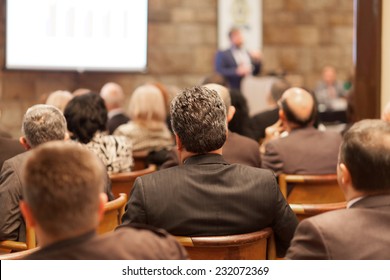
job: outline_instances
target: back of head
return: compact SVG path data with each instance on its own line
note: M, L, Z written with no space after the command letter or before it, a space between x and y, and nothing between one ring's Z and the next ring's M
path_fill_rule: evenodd
M381 120L364 120L354 124L344 135L340 150L340 162L345 164L351 175L353 187L357 190L368 194L373 193L390 192L390 178L389 174L390 166L390 124Z
M55 140L64 140L67 132L67 126L66 121L61 111L55 107L51 105L38 104L33 106L29 108L25 114L23 119L22 132L24 135L29 146L34 147L47 142Z
M100 161L94 154L84 147L78 144L70 142L63 142L54 141L40 146L33 150L26 161L24 166L22 190L23 198L29 206L37 222L44 232L52 236L61 237L71 236L78 232L95 229L98 224L99 194L103 191L103 187L106 181L106 177L105 168Z
M183 145L186 150L193 153L202 154L214 151L222 147L226 140L227 127L226 118L226 110L222 100L216 92L207 88L196 86L196 87L185 89L172 100L171 107L171 119L173 131L177 134Z
M112 108L120 108L122 105L124 101L124 95L123 90L121 86L115 83L111 82L105 84L102 88L100 92L100 96L104 99L106 105L109 110Z
M64 115L67 121L67 125L68 129L72 134L72 139L76 139L85 144L91 141L94 135L98 131L106 131L107 114L107 110L105 106L104 101L98 94L94 93L88 93L81 95L77 96L72 99L65 108Z
M46 104L55 106L57 108L62 112L63 112L67 104L73 97L73 96L70 92L66 91L59 90L51 93L46 100Z
M285 80L281 79L278 79L272 84L270 92L271 92L271 96L275 103L281 98L284 92L290 88L290 84Z
M153 123L160 123L164 122L167 116L165 103L163 95L161 91L156 86L148 84L138 87L133 93L131 97L128 112L129 115L132 120L140 122L148 126L150 125L153 126Z
M213 83L209 83L211 84L205 84L204 87L208 88L208 89L216 91L222 99L223 102L226 108L226 112L228 112L229 108L231 105L231 98L229 90L225 87L221 85Z
M287 90L283 93L282 98L278 101L283 111L287 121L299 127L306 127L313 124L316 116L316 108L314 99L312 95L307 91L301 88L294 87Z

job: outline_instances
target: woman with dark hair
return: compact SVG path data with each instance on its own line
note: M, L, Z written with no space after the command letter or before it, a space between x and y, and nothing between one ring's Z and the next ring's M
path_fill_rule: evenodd
M100 158L106 166L108 173L114 173L130 171L133 164L132 153L132 143L125 137L108 135L106 131L107 111L103 100L97 93L89 93L83 95L77 96L72 99L65 108L64 115L67 121L67 127L73 140L77 141L84 144Z

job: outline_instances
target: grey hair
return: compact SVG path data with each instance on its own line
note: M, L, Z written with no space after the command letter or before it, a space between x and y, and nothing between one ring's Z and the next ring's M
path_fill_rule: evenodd
M22 131L28 143L31 147L35 147L43 143L55 140L64 140L67 132L67 127L65 118L60 110L55 107L51 105L38 104L33 106L28 109L23 118Z
M207 153L218 149L222 147L226 140L227 128L226 112L224 103L216 91L203 87L196 86L191 88L185 89L171 101L171 118L172 128L181 141L183 146L187 151L199 154Z

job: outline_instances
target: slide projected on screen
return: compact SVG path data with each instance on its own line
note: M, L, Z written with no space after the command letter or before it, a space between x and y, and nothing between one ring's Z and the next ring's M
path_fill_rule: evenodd
M6 69L15 69L57 70L96 71L142 71L146 69L147 61L147 16L148 0L40 0L36 1L26 0L8 0L6 6Z

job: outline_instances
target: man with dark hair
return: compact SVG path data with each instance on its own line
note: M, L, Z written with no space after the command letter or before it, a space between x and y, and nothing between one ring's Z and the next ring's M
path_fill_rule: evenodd
M278 174L282 173L293 174L335 174L336 172L338 149L341 142L341 137L339 133L327 131L319 131L314 126L316 111L315 102L313 96L305 90L300 88L289 88L283 95L279 102L279 121L266 129L266 137L261 147L262 159L262 167L270 169Z
M251 119L253 131L255 137L258 142L265 138L265 129L273 124L278 121L279 117L279 108L277 103L287 89L290 88L290 84L286 81L282 79L278 79L272 84L268 98L271 109L261 112L253 116Z
M227 50L218 52L216 56L215 63L215 70L224 77L228 81L230 88L240 89L242 79L246 76L251 74L255 75L259 73L261 69L261 62L260 53L256 52L252 52L250 53L243 48L244 43L244 39L240 30L240 29L233 27L229 32L229 38L231 43L231 47Z
M20 207L27 224L35 229L41 249L29 255L27 259L128 259L186 259L186 253L174 238L163 231L156 230L152 231L141 228L122 227L116 231L97 237L96 230L104 211L104 205L107 201L107 196L103 191L107 177L104 165L94 154L84 147L71 142L66 143L54 141L42 145L31 152L25 163L22 176L23 186L22 190L23 196Z
M196 236L222 235L246 233L256 231L266 227L272 227L276 238L278 256L283 256L297 225L296 217L286 202L281 193L272 172L257 168L236 164L228 164L222 156L222 147L226 141L227 127L226 108L220 96L216 92L205 87L194 87L185 90L173 99L171 106L171 115L172 127L175 134L179 157L183 165L159 171L152 174L140 177L136 179L123 219L123 223L137 223L148 224L165 229L173 235Z
M304 220L299 226L286 256L289 259L390 259L390 239L389 235L390 229L390 178L389 174L390 166L390 124L380 120L363 120L353 125L346 133L340 148L338 168L337 167L338 181L348 203L346 209L330 212Z

